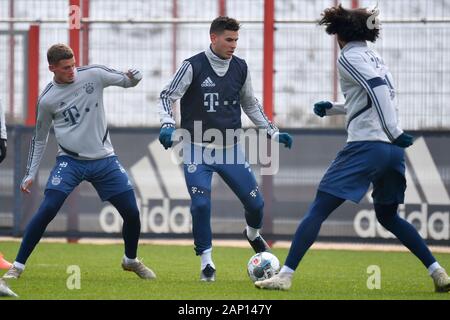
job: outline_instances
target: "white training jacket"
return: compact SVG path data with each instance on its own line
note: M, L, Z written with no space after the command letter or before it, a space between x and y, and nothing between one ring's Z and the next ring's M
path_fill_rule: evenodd
M92 160L105 158L114 154L114 150L110 140L103 101L103 89L109 86L117 86L125 88L136 86L140 79L129 78L126 73L117 71L101 65L90 65L77 68L74 82L67 84L60 84L53 81L49 83L39 97L37 104L37 114L35 134L31 142L28 159L26 174L24 179L34 179L47 144L50 127L53 125L58 146L58 155L68 155L78 159Z
M341 87L345 100L345 104L333 103L333 107L326 112L327 115L346 114L346 127L348 135L347 142L360 141L379 141L392 142L404 132L399 126L398 111L395 102L395 92L392 76L380 55L367 46L366 42L355 41L347 43L341 51L338 60L338 67Z
M174 102L182 98L188 89L192 81L193 74L193 70L189 61L184 61L182 65L177 71L173 77L161 92L158 107L161 125L166 123L175 124L172 112L172 106ZM266 129L269 136L274 137L274 134L278 132L278 128L271 122L265 114L262 106L254 95L253 88L251 82L250 72L248 70L246 80L240 92L240 96L241 106L243 110L252 122L259 128ZM209 47L204 51L215 73L220 76L226 75L231 59L221 59Z

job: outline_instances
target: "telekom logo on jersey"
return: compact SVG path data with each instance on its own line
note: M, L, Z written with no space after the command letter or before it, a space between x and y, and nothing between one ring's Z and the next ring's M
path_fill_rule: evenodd
M449 216L450 198L434 161L423 137L419 137L410 148L406 149L406 155L410 165L407 169L406 173L407 187L405 195L405 204L399 207L399 215L404 218L409 222L416 226L421 236L426 239L445 240L450 239L450 229ZM392 234L386 230L377 222L374 210L361 210L356 215L354 219L354 229L358 236L365 238L381 237L384 238L395 238ZM371 202L370 192L366 196ZM415 178L410 174L414 172Z
M204 93L204 107L206 107L206 112L216 112L217 107L219 107L219 93ZM237 100L224 100L222 101L223 107L235 106L238 103Z

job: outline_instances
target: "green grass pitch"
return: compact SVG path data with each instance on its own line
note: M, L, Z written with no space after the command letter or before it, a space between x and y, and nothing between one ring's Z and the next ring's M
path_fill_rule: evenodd
M100 245L40 243L27 264L27 269L20 279L9 281L10 287L23 299L157 299L200 300L204 299L223 300L233 299L258 300L321 299L450 299L450 294L435 294L432 281L419 261L411 253L385 252L367 252L327 250L312 250L307 253L295 275L293 285L290 291L284 292L261 290L255 288L246 273L246 265L252 254L251 248L214 247L213 256L217 270L217 278L215 283L203 283L199 281L199 259L195 256L192 246L158 245L141 245L139 249L139 257L144 258L144 262L156 272L158 279L151 281L140 280L134 273L122 271L120 264L123 253L123 245ZM381 288L370 290L366 287L369 275L366 268L371 265L379 266L381 273ZM81 273L81 288L69 290L66 283L71 274L66 272L71 265L79 266ZM9 261L13 260L19 247L19 242L1 242L0 250ZM450 269L450 254L435 254L443 267ZM287 249L275 249L274 252L282 264L287 254Z

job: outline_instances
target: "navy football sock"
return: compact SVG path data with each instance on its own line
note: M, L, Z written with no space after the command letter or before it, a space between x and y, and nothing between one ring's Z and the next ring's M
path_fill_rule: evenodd
M296 269L304 255L317 238L322 224L334 210L342 204L345 200L324 192L318 190L315 200L311 205L308 212L298 227L291 245L288 256L285 262L285 265L294 270Z
M200 255L206 250L210 249L212 246L212 238L211 221L210 223L211 215L211 204L210 195L208 191L204 191L204 193L192 195L191 209L192 221L192 230L194 238L194 243L196 255Z
M139 210L137 206L135 195L133 190L129 190L118 195L114 196L108 200L118 211L122 217L124 221L123 225L122 234L124 240L125 248L125 254L127 258L131 259L135 259L137 256L137 250L141 227Z
M416 255L427 268L433 263L437 261L436 260L415 228L405 220L400 217L397 212L398 206L397 204L386 205L374 204L377 218L381 225L395 235L400 241L404 245L415 255Z
M38 210L31 220L26 228L22 242L17 256L16 261L24 265L37 244L40 240L47 226L53 219L56 215L67 197L67 195L60 191L50 189L45 192L45 197Z

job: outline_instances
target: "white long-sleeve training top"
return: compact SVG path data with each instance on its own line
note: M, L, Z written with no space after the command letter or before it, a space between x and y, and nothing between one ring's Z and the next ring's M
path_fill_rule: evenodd
M182 98L188 89L192 81L193 74L193 70L189 61L184 61L173 77L161 92L158 106L158 110L161 124L169 123L175 124L172 112L172 106L174 102ZM241 106L243 110L253 123L259 128L266 129L269 136L273 136L274 133L278 132L278 128L269 120L265 114L262 106L255 96L251 82L250 72L247 72L247 78L240 92L240 96ZM205 53L211 66L217 75L221 76L225 75L228 69L231 59L222 59L212 52L211 48L205 49ZM205 106L198 106L203 108Z
M358 141L379 141L392 142L403 133L398 120L398 112L395 101L395 91L392 76L380 55L368 47L366 42L355 41L347 43L341 51L338 60L338 68L341 88L345 99L345 104L334 103L332 108L327 111L326 115L346 114L346 127L348 135L347 142Z
M25 179L34 178L45 150L51 125L53 125L58 146L58 155L68 155L78 159L101 159L113 155L114 150L110 140L103 101L103 89L109 86L130 87L137 85L139 80L129 78L125 73L114 70L101 65L91 65L77 68L74 82L67 84L60 84L53 81L49 83L39 97L37 104L37 114L35 134L31 142Z

